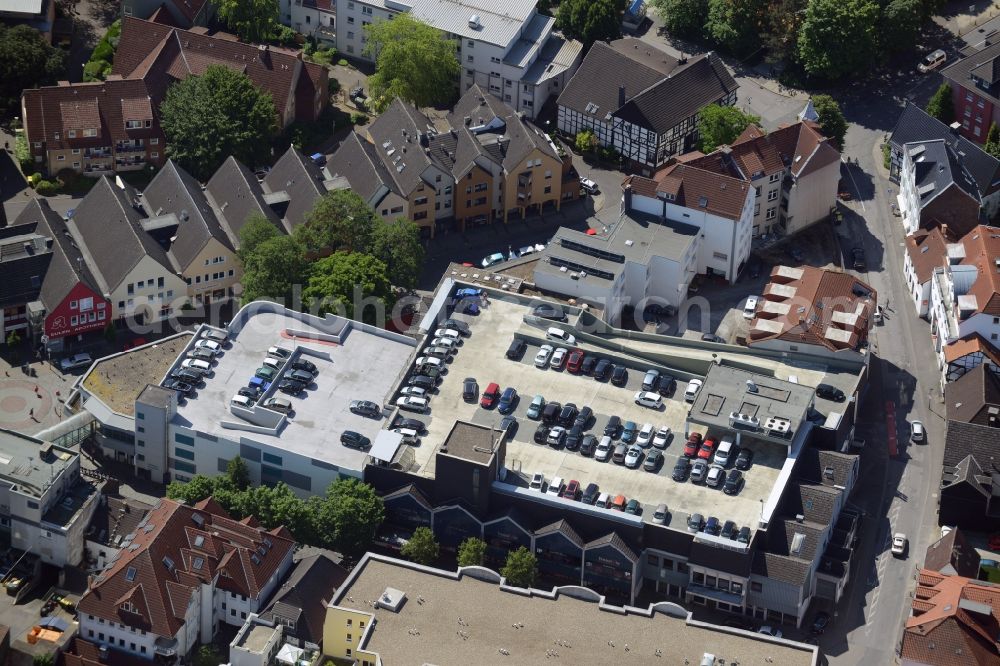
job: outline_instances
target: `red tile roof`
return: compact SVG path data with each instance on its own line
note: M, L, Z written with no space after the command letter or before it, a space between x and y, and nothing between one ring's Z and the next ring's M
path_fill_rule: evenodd
M977 266L979 274L968 293L976 297L977 312L993 316L1000 316L1000 227L980 225L970 231L962 240L967 254L961 264Z
M931 279L934 269L942 267L946 260L946 254L948 242L940 227L935 227L929 231L924 229L919 229L905 239L907 253L919 283L922 284Z
M943 351L946 363L952 363L958 359L973 353L982 353L987 357L992 360L995 365L1000 366L1000 350L994 347L984 338L980 334L973 332L945 346Z
M731 175L734 165L743 176L750 179L782 172L787 168L796 176L803 176L825 166L839 161L840 153L821 133L817 125L808 121L800 121L765 134L761 128L751 125L728 147L724 147L692 163L700 167Z
M673 203L696 210L704 210L712 214L732 220L738 220L742 213L750 185L747 181L687 164L676 163L667 166L656 174L657 192L673 196Z
M79 611L162 636L174 636L184 623L185 612L191 595L196 593L200 584L212 580L218 574L216 588L254 598L277 571L294 546L294 541L281 530L266 531L233 519L215 502L210 500L191 507L164 498L147 516L130 545L123 546L120 556L109 564L94 581L79 603ZM121 608L127 602L132 604L131 612Z
M902 660L944 666L990 665L1000 663L1000 586L959 576L944 576L928 570L921 570L911 616L906 622L901 650Z

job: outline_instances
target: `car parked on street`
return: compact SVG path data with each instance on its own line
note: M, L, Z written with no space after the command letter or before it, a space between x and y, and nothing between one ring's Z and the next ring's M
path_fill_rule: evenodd
M904 558L907 550L908 540L904 533L895 533L892 538L891 549L891 554L895 557Z

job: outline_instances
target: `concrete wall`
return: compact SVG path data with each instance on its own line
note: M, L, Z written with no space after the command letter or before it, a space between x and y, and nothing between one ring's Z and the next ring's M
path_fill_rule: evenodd
M147 322L161 320L160 311L161 306L169 306L175 310L179 310L182 304L187 302L187 284L167 267L162 265L148 255L143 257L121 282L112 289L110 297L115 319L133 315L137 312L147 312ZM153 286L138 288L137 284L141 280L145 283L150 279L154 280ZM129 284L133 285L133 294L128 293ZM158 281L162 278L164 282L163 286L158 286Z
M788 211L787 234L791 235L828 217L832 208L836 206L840 173L840 164L838 160L799 179L792 187L788 196Z
M191 282L187 287L187 293L194 302L204 296L217 300L213 296L213 292L219 290L225 290L227 298L231 288L239 282L242 276L242 268L234 252L213 237L183 271L182 276Z

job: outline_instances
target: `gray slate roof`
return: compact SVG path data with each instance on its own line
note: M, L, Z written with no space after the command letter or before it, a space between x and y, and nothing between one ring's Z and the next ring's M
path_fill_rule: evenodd
M854 455L818 449L814 447L806 447L800 455L796 465L796 471L799 478L809 482L830 486L846 486L858 457ZM827 467L832 471L832 479L827 476Z
M750 568L750 559L746 553L726 549L707 543L701 542L695 539L692 544L688 556L688 564L703 566L713 569L742 576L748 576Z
M989 363L981 363L957 379L947 384L945 388L945 400L947 407L948 418L956 421L967 422L972 422L976 420L982 410L992 407L1000 407L1000 375L990 369ZM985 424L989 421L983 420L979 423Z
M284 215L289 227L288 231L304 222L306 213L311 209L316 200L325 193L323 170L291 145L269 172L264 181L267 193L287 192L289 198L288 205Z
M928 114L918 106L907 101L890 135L890 144L896 150L901 150L904 144L939 139L946 141L956 153L964 166L976 182L980 195L984 196L1000 186L1000 161L969 140L951 131L948 126Z
M774 553L759 551L754 556L751 569L752 573L770 579L800 587L805 585L811 570L811 563L800 559Z
M280 618L295 621L295 629L290 633L303 640L318 644L322 641L323 628L326 612L326 603L332 599L336 590L346 579L349 572L326 554L318 553L298 561L281 587L275 594L270 605L263 614L264 618L273 619Z
M946 440L943 462L945 466L955 466L967 456L972 455L980 466L989 474L994 463L1000 471L1000 429L979 425L948 420Z
M975 88L977 94L987 98L995 104L999 102L996 85L992 85L990 93L977 87L972 79L972 73L988 82L992 79L992 66L988 69L982 66L989 65L1000 56L1000 41L977 51L970 48L965 51L968 55L945 67L940 71L943 78L953 81L959 85L969 88Z
M929 140L905 144L904 149L912 154L923 147L922 153L915 158L915 182L922 209L953 184L975 200L981 203L977 184L969 172L965 170L955 151L943 140Z
M577 533L564 518L540 528L535 531L535 539L558 532L582 549L584 547L584 543Z
M427 133L433 126L429 119L411 105L396 98L383 113L369 126L369 133L373 141L376 154L383 160L398 191L407 196L421 184L423 171L432 163L420 142L421 133Z
M834 517L834 506L841 491L827 486L802 482L791 484L785 494L786 507L783 513L794 515L803 514L806 520L818 524L830 524Z
M171 272L176 272L163 248L140 226L141 215L132 204L137 200L133 188L119 188L103 175L77 207L69 225L71 230L76 232L77 241L82 243L84 255L92 260L92 269L96 271L98 280L103 282L101 292L108 293L118 286L129 273L144 257L149 256Z
M376 207L389 191L399 192L389 171L378 154L373 144L362 137L356 132L352 132L344 141L328 162L327 169L333 178L342 177L346 178L352 190L367 202L369 206Z
M45 233L52 239L52 258L42 283L39 299L51 313L78 283L82 283L96 293L103 293L99 284L79 247L73 241L66 224L59 214L51 210L47 201L36 199L31 207L37 207L40 213L38 221L38 230L46 229Z
M0 307L15 306L37 300L43 279L52 259L52 254L47 246L44 229L39 229L40 207L33 199L15 220L14 225L0 228ZM30 245L33 249L29 252L24 250L25 245Z
M205 192L225 227L233 246L239 246L240 233L247 219L254 214L262 215L278 228L283 229L280 219L264 199L264 191L254 174L244 165L231 155L208 181Z
M225 246L232 249L230 241L217 219L198 182L170 159L143 191L143 204L150 218L173 213L179 222L167 254L173 257L176 266L181 270L187 269L211 239L215 238Z

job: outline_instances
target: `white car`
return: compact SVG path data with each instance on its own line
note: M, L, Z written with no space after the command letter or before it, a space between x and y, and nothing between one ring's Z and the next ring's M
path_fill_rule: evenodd
M535 490L541 492L543 486L545 482L544 474L539 473L535 473L532 478L529 487L531 490Z
M519 248L517 251L518 256L523 257L534 253L541 252L546 247L540 243L535 245L530 245Z
M92 357L87 353L79 353L72 356L65 358L60 361L60 369L65 372L77 369L83 367L89 367L92 363Z
M651 445L654 434L654 426L650 423L645 423L639 431L637 435L636 442L637 445L643 448L647 448Z
M195 342L194 347L208 350L217 355L222 353L222 348L220 344L213 340L205 339L201 339Z
M440 336L433 339L430 345L432 347L441 347L449 349L456 350L459 343L456 338L448 337L440 337Z
M576 340L573 335L558 327L551 327L547 329L546 334L547 339L560 343L561 343L571 346L576 346Z
M597 461L604 462L608 461L613 453L614 447L613 442L610 436L603 436L596 448L594 456Z
M554 369L561 369L566 359L567 349L562 347L559 347L554 350L549 363L550 367Z
M948 59L945 51L938 49L923 58L917 67L918 71L922 73L927 73L940 67Z
M403 388L398 392L402 396L409 396L424 397L428 394L425 389L415 386L408 386Z
M925 439L925 428L921 421L916 420L911 422L911 440L914 442L923 442Z
M462 344L462 337L460 331L453 329L445 329L437 331L436 338L449 338L455 340L458 345Z
M420 368L428 366L439 368L443 368L444 364L443 359L431 356L418 357L414 363L415 367Z
M743 308L743 316L747 319L753 319L755 315L759 300L757 296L749 296Z
M660 449L664 449L666 448L671 437L672 432L669 427L664 426L659 429L654 436L652 443L653 447Z
M500 263L506 260L506 257L501 253L494 253L484 258L481 262L482 268L488 268L492 266Z
M684 397L687 402L694 402L697 395L703 385L703 381L695 378L690 380L684 393Z
M662 397L657 393L646 391L640 391L635 394L634 401L638 405L653 409L659 409L662 405Z
M901 557L905 555L908 543L907 538L904 533L895 533L892 538L891 551L893 556Z
M633 469L638 467L641 462L643 456L642 449L637 446L633 446L628 449L626 454L624 463L627 468Z
M396 400L396 406L402 409L417 412L425 412L428 407L428 401L425 397L413 396L402 396Z
M208 374L211 370L211 365L206 361L198 359L187 359L182 362L181 367L184 368L196 370Z
M552 346L546 344L541 346L535 357L534 362L536 367L544 369L548 364L554 350Z
M759 634L762 634L777 638L782 638L783 635L780 629L766 625L761 627L758 631Z
M723 469L717 465L710 465L706 479L706 486L714 488L720 486L724 478Z
M591 179L587 178L580 178L580 183L581 189L590 194L594 194L598 193L598 187L595 181Z
M550 496L557 497L559 496L565 486L562 477L556 476L549 483L545 494Z

